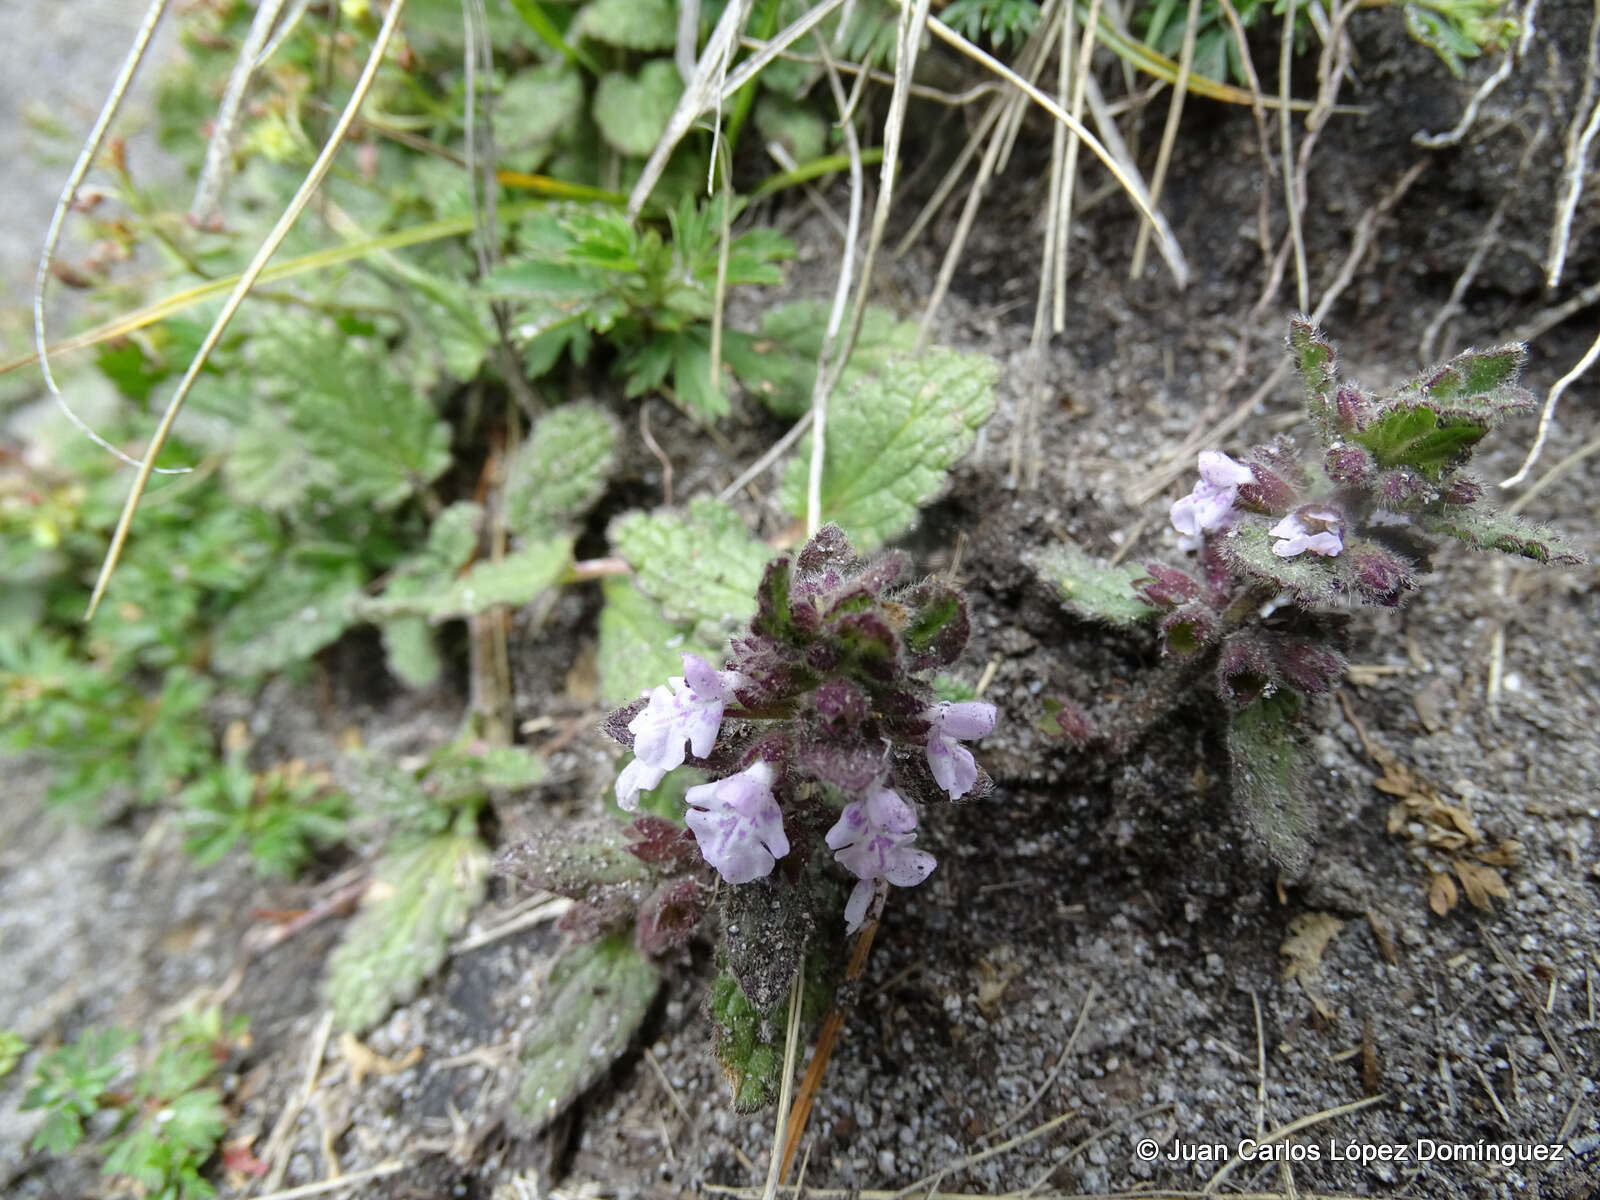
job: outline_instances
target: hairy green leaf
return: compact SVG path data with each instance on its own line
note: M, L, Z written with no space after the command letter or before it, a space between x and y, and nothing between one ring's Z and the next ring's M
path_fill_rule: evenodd
M711 1003L712 1018L716 1028L715 1052L733 1088L733 1103L738 1112L751 1113L766 1107L776 1099L784 1048L772 1037L763 1035L763 1030L769 1023L745 994L732 973L725 970L713 984Z
M517 71L495 99L494 110L497 149L520 167L531 168L531 163L517 159L531 149L541 149L574 126L580 119L585 98L582 74L566 61L561 60Z
M1318 328L1307 319L1297 318L1290 322L1290 348L1307 394L1307 412L1328 437L1334 433L1337 414L1335 406L1336 360L1334 349Z
M1380 416L1364 429L1352 435L1352 439L1370 450L1380 467L1409 467L1432 479L1438 479L1444 471L1465 461L1478 441L1488 432L1488 425L1476 419L1443 418L1430 407L1419 406L1393 409Z
M527 1134L542 1129L597 1080L624 1053L653 1002L661 983L659 972L635 946L630 930L592 943L570 946L554 965L540 996L538 1023L524 1040L520 1058L523 1074L512 1106Z
M11 1073L30 1046L25 1038L10 1029L0 1029L0 1079L3 1079Z
M1562 535L1544 526L1479 505L1460 507L1439 505L1418 515L1416 519L1419 525L1430 532L1456 538L1477 550L1493 549L1539 562L1578 565L1587 561L1587 557Z
M393 675L409 687L426 688L436 682L443 670L443 663L434 640L433 630L424 618L414 617L395 617L384 622L380 629L386 664Z
M459 577L437 579L433 587L405 587L404 593L365 600L357 607L360 615L380 622L398 616L420 616L436 621L473 615L493 607L526 605L540 592L560 581L571 564L572 539L564 535L537 540L497 560L480 561Z
M986 356L935 349L919 358L892 361L878 377L864 378L851 391L837 395L830 406L821 494L821 520L838 524L860 550L871 550L910 527L919 507L937 495L951 466L971 447L976 430L992 413L997 365ZM791 513L804 513L810 451L808 438L787 467L779 498Z
M441 474L450 464L450 433L425 394L417 390L393 362L386 348L321 325L268 326L252 344L254 357L249 367L254 383L269 399L255 407L226 469L230 486L240 500L282 512L315 497L346 505L391 509Z
M240 598L217 631L212 662L224 674L248 677L282 669L303 660L335 641L355 620L353 602L361 591L364 573L360 565L333 548L328 553L317 553L314 547L304 547L289 556L272 573L268 582Z
M715 651L691 639L686 628L662 617L659 606L628 578L612 577L602 581L604 604L599 617L598 660L602 699L608 704L624 704L650 689L662 685L670 676L682 674L681 654L689 651L709 660L715 656Z
M647 61L634 76L618 71L609 72L600 79L594 95L592 114L606 142L624 156L639 158L648 156L661 136L684 85L673 60L661 58Z
M809 409L815 381L817 361L826 333L830 305L819 301L799 301L773 308L763 315L758 336L735 334L725 338L724 357L743 383L754 391L776 416L796 418ZM916 342L917 324L899 321L888 310L874 306L865 309L862 327L836 394L848 393L865 374L881 370L892 356L909 353Z
M1337 569L1340 561L1308 553L1288 558L1279 557L1272 550L1274 542L1263 525L1245 522L1214 542L1229 565L1247 575L1294 593L1298 602L1307 607L1327 606L1339 596L1340 581Z
M659 603L666 618L693 626L695 638L707 645L721 645L731 631L750 619L756 608L755 593L771 551L747 531L737 514L724 503L704 496L692 500L687 510L629 513L611 524L611 540L618 553L634 567L639 587Z
M1293 693L1285 690L1259 700L1232 715L1227 737L1233 797L1275 864L1293 876L1305 867L1317 826L1315 797L1309 786L1309 754L1301 744L1294 730L1300 702Z
M603 492L613 467L619 430L612 416L589 404L567 404L550 412L535 424L528 438L512 457L506 468L505 511L507 524L512 532L527 538L561 533L585 514Z
M641 51L672 50L676 43L677 13L673 0L590 0L579 13L575 22L576 32L582 36L623 49Z
M1075 544L1067 543L1051 551L1040 560L1039 569L1044 576L1059 585L1063 601L1079 617L1121 626L1133 625L1154 615L1156 611L1139 598L1132 585L1147 574L1142 567L1127 564L1111 565L1090 555Z
M412 999L423 981L446 960L449 939L463 927L484 893L489 858L477 836L452 831L388 853L376 866L374 879L344 939L332 956L325 988L338 1026L358 1033L377 1023L396 1005Z

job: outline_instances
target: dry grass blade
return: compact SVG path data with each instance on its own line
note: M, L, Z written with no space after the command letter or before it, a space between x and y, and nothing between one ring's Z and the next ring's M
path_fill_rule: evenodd
M138 462L103 438L76 415L61 392L50 367L45 325L45 294L55 254L66 218L77 192L94 161L138 68L143 61L156 28L170 0L151 0L128 53L91 131L82 146L54 209L39 262L33 293L33 326L35 353L46 387L60 410L77 429L95 443L129 465L138 466Z
M789 1117L778 1173L779 1183L787 1177L806 1127L835 1043L844 1021L844 1009L836 1003L825 1019L804 1078L798 1091ZM844 976L845 986L856 984L862 976L878 926L878 919L882 906L882 896L880 892L853 946Z
M1251 107L1257 133L1258 149L1263 171L1263 182L1258 194L1258 240L1266 268L1270 274L1272 255L1269 224L1269 198L1272 157L1266 121L1264 100L1242 23L1231 0L1219 0L1220 6L1229 24L1246 78L1251 99Z
M863 208L864 180L859 141L854 130L851 104L824 39L814 35L827 72L829 84L840 113L839 123L850 158L850 204L839 278L822 346L819 353L811 405L813 436L808 475L807 502L807 537L814 535L821 525L821 481L824 467L827 402L848 361L850 347L837 344L851 287Z
M1519 470L1498 485L1504 490L1517 486L1527 477L1541 454L1560 398L1569 387L1586 373L1600 356L1600 333L1579 362L1552 386L1541 411L1534 443Z
M987 68L1016 87L1057 120L1067 125L1102 163L1126 193L1139 211L1156 229L1159 249L1180 288L1186 285L1188 277L1187 265L1168 224L1150 202L1146 189L1135 173L1129 172L1127 163L1119 160L1079 121L1025 79L937 19L929 16L925 24L935 37Z
M147 448L137 476L127 498L94 587L85 618L92 619L114 571L140 499L152 473L154 462L170 433L181 407L206 361L248 293L326 175L373 80L405 7L405 0L392 0L355 88L336 125L296 193L245 269L195 354L167 406Z
M1280 1142L1296 1133L1335 1118L1363 1110L1386 1100L1385 1093L1342 1105L1333 1107L1298 1119L1264 1134L1253 1141L1258 1146L1266 1146ZM1210 1178L1200 1195L1206 1196L1214 1195L1220 1185L1244 1159L1236 1154Z
M672 152L703 112L714 106L720 111L727 74L727 67L738 45L739 37L752 0L733 0L726 7L701 55L692 78L688 82L628 199L627 211L630 218L638 217L664 170Z
M984 144L984 152L935 282L920 321L916 345L919 350L929 342L938 311L953 279L955 271L983 200L989 180L993 177L1007 141L1004 132L1008 124L1018 121L1026 103L1026 95L1011 94L996 100L993 107L994 133L973 137L973 146L981 138ZM1044 48L1048 43L1049 28L1036 28L1035 34L1017 61L1030 82L1042 72L1045 62Z
M785 1052L780 1083L780 1093L777 1104L773 1146L762 1200L774 1200L784 1171L788 1164L784 1161L783 1150L789 1120L794 1066L797 1056L804 990L804 953L801 954L802 965L792 979L790 1000L786 1024Z
M1066 148L1062 196L1057 214L1055 281L1055 294L1051 328L1057 333L1064 331L1065 311L1065 284L1070 246L1070 230L1081 139L1070 130ZM1100 0L1091 0L1081 39L1081 45L1074 70L1071 115L1080 122L1086 101L1086 84L1089 80L1095 41L1092 34L1099 22Z
M1065 171L1067 131L1059 122L1053 126L1044 238L1041 252L1040 275L1033 326L1030 338L1030 351L1037 352L1044 342L1049 300L1056 277L1057 262L1063 263L1062 282L1064 286L1064 246L1060 243L1067 225L1062 213L1066 190ZM1061 29L1058 36L1042 16L1041 24L1045 26L1044 42L1059 40L1057 79L1057 91L1060 104L1069 104L1074 21L1073 6L1069 3L1054 22Z
M1426 149L1439 149L1459 144L1475 123L1482 105L1509 76L1515 65L1522 57L1534 31L1539 0L1528 0L1516 18L1520 31L1515 53L1504 55L1498 67L1475 91L1455 126L1441 134L1416 133L1412 139L1414 144Z
M1590 146L1600 128L1600 98L1597 94L1597 86L1600 82L1600 0L1595 0L1595 11L1588 40L1583 89L1567 136L1563 170L1555 217L1552 224L1546 269L1546 285L1552 289L1559 285L1569 247L1571 228L1583 187L1585 167Z
M241 117L244 96L254 72L265 59L265 50L286 0L262 0L242 43L222 96L189 213L190 221L203 229L220 225L219 203L225 174L229 168L234 143Z
M1157 158L1149 183L1151 205L1158 203L1175 143L1190 79L1199 22L1200 0L1189 0L1187 19L1180 55L1178 74L1174 86ZM1143 272L1152 227L1149 222L1142 222L1137 235L1130 270L1130 279L1137 279Z
M1309 306L1309 285L1301 219L1301 197L1292 163L1292 123L1288 108L1296 0L1287 0L1280 42L1279 83L1280 111L1279 115L1283 181L1286 207L1296 270L1297 300L1299 311L1305 311Z

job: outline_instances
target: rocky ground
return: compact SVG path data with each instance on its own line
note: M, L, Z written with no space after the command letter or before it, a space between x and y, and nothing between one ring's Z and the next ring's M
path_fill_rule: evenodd
M1069 619L1031 563L1065 538L1100 553L1170 554L1164 506L1188 484L1193 458L1173 451L1245 404L1277 364L1293 284L1252 317L1264 273L1253 235L1261 173L1249 111L1191 100L1164 204L1197 277L1181 294L1156 265L1127 280L1135 222L1115 196L1097 202L1075 227L1068 330L1039 360L1028 354L1049 128L1030 119L1010 171L993 191L940 320L943 341L996 355L1004 367L1000 410L949 492L905 543L927 570L953 569L972 595L975 634L962 670L1004 714L980 755L999 785L990 800L929 815L924 839L943 864L924 887L895 895L808 1128L806 1187L943 1193L1340 1195L1591 1200L1599 1188L1600 706L1595 569L1547 570L1449 549L1405 610L1351 621L1351 674L1316 736L1322 835L1302 878L1278 878L1227 805L1219 730L1196 704L1114 769L1078 760L1034 729L1048 695L1110 704L1153 657L1152 645ZM258 910L305 907L340 886L335 863L322 883L263 889L237 864L194 872L163 822L67 833L39 812L26 784L8 790L0 823L0 1012L26 1036L69 1035L93 1022L138 1023L224 985L256 1037L233 1085L240 1133L276 1143L283 1187L348 1172L363 1195L688 1195L761 1183L772 1140L771 1116L735 1117L708 1048L705 953L685 952L635 1051L553 1131L533 1141L506 1137L499 1123L515 1041L538 1010L537 981L560 941L544 926L459 952L436 981L367 1040L405 1070L364 1074L338 1046L319 1043L318 975L340 924L331 919L248 961L241 948ZM1311 305L1338 279L1365 220L1417 163L1421 171L1381 218L1323 322L1353 376L1380 387L1424 366L1427 330L1496 212L1499 230L1432 356L1534 330L1527 382L1541 394L1590 344L1593 308L1540 328L1541 315L1600 276L1595 204L1580 209L1565 286L1547 295L1541 273L1564 141L1580 92L1589 14L1559 5L1460 147L1427 151L1411 135L1451 125L1487 64L1459 84L1384 11L1360 14L1350 113L1329 122L1313 157L1306 233ZM400 754L436 743L461 711L456 692L403 696L363 683L352 652L331 654L321 693L272 688L237 712L294 754L331 757L342 726ZM594 721L585 665L596 598L575 588L517 649L519 717ZM1433 912L1424 814L1435 799L1468 808L1487 843L1519 842L1506 899ZM751 413L732 427L737 463L678 418L656 424L682 496L723 485L780 430ZM615 768L616 748L592 730L551 755L551 781L524 802L558 814L596 811ZM80 1168L25 1155L16 1079L0 1082L0 1185L19 1198L75 1193L90 1185ZM1580 464L1545 485L1526 510L1594 549L1594 475ZM929 293L950 220L886 271L882 300L914 316ZM819 296L831 286L839 245L825 222L788 209L803 249L786 289ZM1291 423L1300 399L1286 381L1267 391L1212 443L1235 451ZM1592 382L1570 391L1536 477L1596 436ZM1439 1146L1564 1146L1561 1164L1441 1161ZM1490 481L1512 473L1534 433L1530 420L1504 431L1477 463ZM654 503L660 468L635 446L618 491ZM962 130L928 112L918 154L950 153ZM500 884L475 929L492 931L522 898ZM1296 1147L1292 1158L1232 1162L1241 1140ZM773 534L777 513L747 497L750 520ZM1361 1162L1384 1145L1410 1148L1404 1161ZM1159 102L1144 123L1152 146L1165 111ZM1415 805L1391 833L1394 804ZM1523 154L1542 124L1543 152Z

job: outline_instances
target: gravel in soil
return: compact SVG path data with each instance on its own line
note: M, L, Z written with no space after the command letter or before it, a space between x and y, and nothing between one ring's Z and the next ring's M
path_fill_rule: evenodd
M1598 1136L1595 992L1600 976L1600 711L1594 570L1549 571L1447 548L1408 607L1351 621L1352 675L1315 735L1321 838L1303 877L1277 878L1228 804L1218 725L1198 701L1113 768L1080 761L1034 727L1048 696L1109 705L1154 658L1149 643L1072 622L1029 562L1066 537L1097 552L1170 557L1163 507L1185 482L1145 506L1131 499L1187 436L1226 415L1278 362L1284 313L1272 304L1260 330L1245 323L1261 286L1261 255L1251 240L1260 174L1249 113L1191 101L1166 203L1198 281L1178 295L1157 267L1126 280L1135 222L1113 197L1076 225L1068 332L1040 359L1027 353L1048 130L1030 119L1012 171L995 189L939 322L943 341L996 355L1004 367L1001 404L973 456L905 543L926 570L953 570L970 591L974 633L963 674L994 668L986 694L1005 718L979 755L999 785L990 800L927 814L924 840L942 864L925 886L895 895L811 1119L804 1154L807 1187L1084 1194L1198 1192L1222 1172L1221 1192L1591 1200L1600 1172L1591 1162L1417 1161L1427 1146L1593 1145ZM404 1069L360 1077L332 1045L311 1102L287 1131L286 1185L351 1171L402 1159L417 1165L362 1185L369 1195L524 1195L559 1183L566 1194L682 1195L761 1182L772 1141L771 1117L737 1118L710 1054L702 948L675 962L637 1050L546 1136L515 1141L497 1127L515 1040L538 1015L537 981L559 941L542 928L464 954L366 1041ZM1577 94L1588 16L1559 10L1460 148L1431 154L1409 145L1413 131L1448 126L1467 94L1383 12L1360 24L1358 115L1330 121L1315 156L1307 230L1313 296L1338 273L1356 223L1415 160L1431 163L1387 220L1325 324L1352 375L1379 386L1423 366L1418 345L1490 216L1507 199L1499 237L1436 350L1499 342L1548 304L1539 272L1559 160L1521 153L1542 122L1562 137ZM65 1034L110 1017L138 1023L227 972L253 905L289 906L236 871L188 872L160 827L55 836L22 787L11 794L0 900L7 961L0 1001L26 1034ZM558 816L597 808L617 755L599 733L586 663L595 599L577 590L518 624L518 715L586 724L551 760L551 780L529 801ZM256 1017L256 1041L241 1074L240 1130L266 1137L299 1087L319 1017L315 985L337 921L286 942L246 970L232 1003ZM1469 808L1488 841L1520 843L1505 899L1433 913L1428 861L1406 824L1393 835L1376 749L1445 801ZM721 485L776 434L757 414L731 425L732 456L656 404L653 431L674 464L678 497ZM340 707L372 744L414 748L451 726L459 698L443 694ZM23 1156L15 1079L0 1096L0 1177L14 1196L46 1196L84 1186L74 1167ZM326 713L288 691L261 697L252 715L298 755L333 754ZM1593 484L1581 468L1546 487L1529 512L1592 544ZM838 242L822 220L805 216L789 291L822 296L831 287ZM886 271L884 298L910 312L928 294L949 224ZM1528 382L1545 389L1587 346L1589 325L1576 319L1535 341ZM1574 388L1545 452L1546 469L1594 435L1593 388ZM1221 447L1240 448L1290 424L1300 401L1288 383L1268 395ZM657 501L661 469L635 444L615 496L627 505ZM1229 1163L1241 1142L1299 1123L1297 1157ZM1593 280L1600 268L1592 205L1576 224L1569 280ZM1512 473L1532 422L1505 430L1478 466L1491 481ZM783 532L768 498L741 499L764 535ZM1383 1145L1410 1147L1406 1161L1350 1161ZM1009 451L1030 404L1037 424L1023 426L1021 483ZM1243 379L1222 395L1240 345L1248 351ZM963 1161L1032 1129L1037 1134L978 1162ZM518 899L497 883L496 912Z

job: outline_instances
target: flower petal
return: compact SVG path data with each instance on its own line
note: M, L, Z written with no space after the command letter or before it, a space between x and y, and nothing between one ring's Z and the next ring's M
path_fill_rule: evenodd
M652 790L659 785L667 772L663 769L657 768L636 757L620 772L615 785L615 793L619 807L628 812L637 811L639 793Z
M883 876L890 883L898 887L909 887L918 885L930 875L938 863L931 853L903 845L893 855Z
M847 932L853 933L863 925L868 908L876 891L875 881L868 879L861 879L854 887L844 911Z
M994 705L979 701L945 702L934 707L939 711L936 720L944 734L963 740L970 740L985 737L994 730L998 711Z
M954 739L943 736L936 729L930 732L926 751L929 768L938 784L954 799L958 799L969 791L976 784L978 775L975 761L971 752Z
M1218 451L1203 451L1198 456L1198 472L1204 481L1219 487L1236 489L1243 484L1254 482L1255 477L1251 468Z

